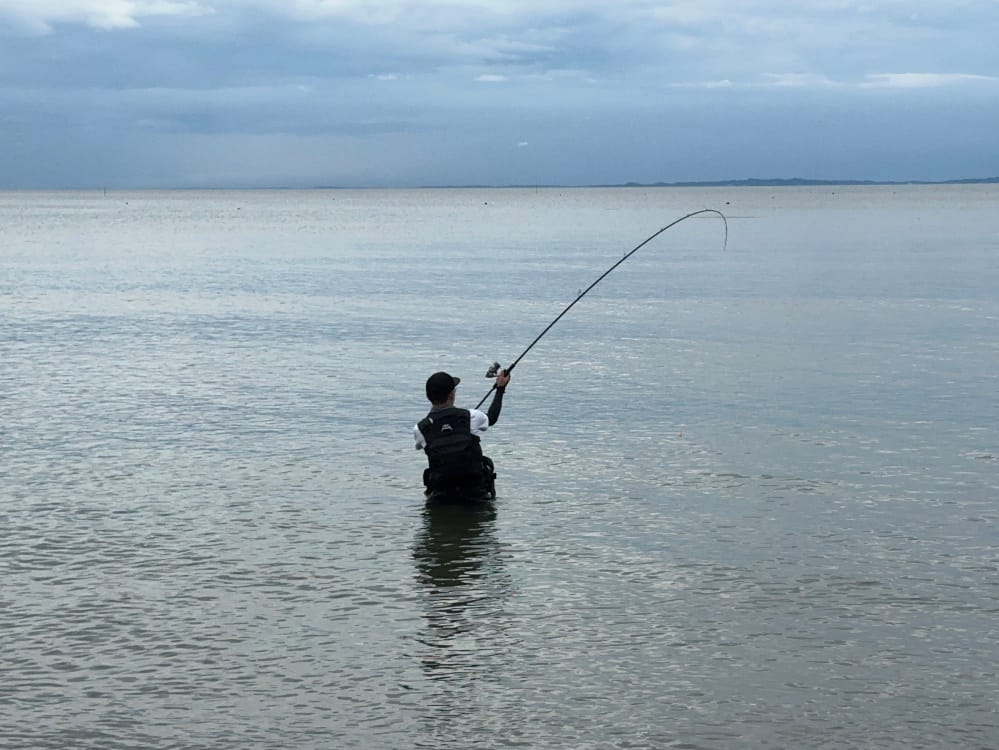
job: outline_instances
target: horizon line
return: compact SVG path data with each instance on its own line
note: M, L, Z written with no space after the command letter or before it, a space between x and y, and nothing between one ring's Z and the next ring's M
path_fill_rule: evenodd
M513 183L505 184L471 183L408 185L314 185L300 186L278 185L225 186L215 185L159 186L118 187L111 185L104 185L85 187L36 187L32 188L2 187L1 192L89 191L162 190L403 190L468 189L524 189L657 188L737 187L869 186L894 186L999 184L999 176L985 177L945 179L903 180L780 178L742 178L738 179L640 182L632 181L609 183Z

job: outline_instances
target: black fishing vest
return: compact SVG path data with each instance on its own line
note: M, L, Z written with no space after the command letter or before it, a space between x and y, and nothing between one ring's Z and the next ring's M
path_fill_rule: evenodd
M435 410L417 424L427 444L424 449L429 461L429 468L436 481L460 480L464 477L478 477L482 471L482 453L478 436L472 434L470 426L470 414L469 410L452 407Z

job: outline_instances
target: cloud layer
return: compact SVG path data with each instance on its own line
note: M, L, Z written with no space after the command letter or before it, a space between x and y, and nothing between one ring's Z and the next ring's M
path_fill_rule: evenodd
M999 58L991 31L999 27L999 6L986 0L949 4L897 0L867 1L622 0L613 4L588 0L420 0L0 0L0 145L11 157L0 183L9 187L130 181L136 184L361 182L383 184L717 179L753 175L914 179L963 176L968 169L999 174L996 142L986 121L999 121ZM966 152L933 142L963 115ZM106 153L107 174L97 176L83 153ZM124 151L135 161L128 175L113 166ZM64 149L58 166L29 158ZM150 149L169 150L173 158L153 158ZM307 159L318 147L325 157Z

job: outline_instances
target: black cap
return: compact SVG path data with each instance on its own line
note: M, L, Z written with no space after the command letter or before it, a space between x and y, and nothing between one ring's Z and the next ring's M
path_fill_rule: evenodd
M440 403L446 400L451 391L459 384L460 378L452 376L445 372L436 372L427 379L426 386L426 394L428 399L433 403Z

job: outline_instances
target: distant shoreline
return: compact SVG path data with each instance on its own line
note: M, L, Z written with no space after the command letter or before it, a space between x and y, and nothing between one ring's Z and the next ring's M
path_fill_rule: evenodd
M947 180L908 180L902 181L880 180L833 180L794 178L755 178L709 181L688 181L644 183L634 182L574 185L540 184L492 185L422 185L420 189L453 189L554 188L649 188L672 187L790 187L813 186L907 186L930 185L999 184L999 176L986 178L967 178ZM338 189L331 186L316 189Z
M754 178L708 181L688 181L644 183L640 182L577 184L456 184L383 186L371 185L328 185L294 186L267 185L251 186L173 186L121 187L112 185L91 187L60 187L38 188L0 187L0 192L114 191L119 193L129 191L183 191L324 190L383 190L516 189L659 188L766 187L859 186L922 186L999 184L999 176L982 178L967 178L944 180L837 180L794 178Z

